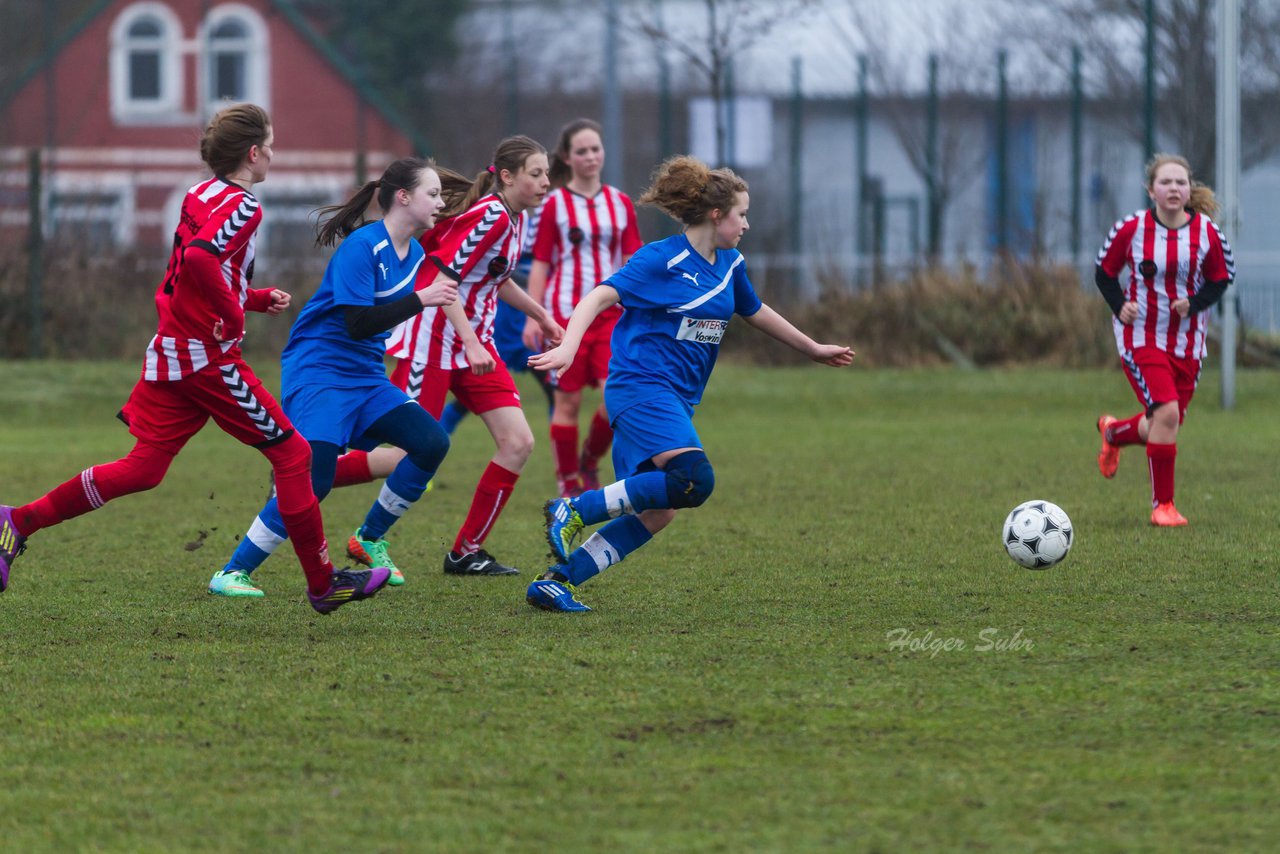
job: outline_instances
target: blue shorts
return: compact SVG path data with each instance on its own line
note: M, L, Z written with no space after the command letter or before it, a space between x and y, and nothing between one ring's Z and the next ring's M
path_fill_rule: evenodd
M656 395L639 404L627 408L611 420L614 431L612 458L615 475L619 480L632 476L643 470L653 470L652 466L646 466L651 458L665 451L686 447L703 448L702 443L692 423L693 409L671 393ZM606 385L606 409L608 393L610 386Z
M316 385L306 385L287 390L281 403L297 430L310 442L327 442L344 448L351 447L360 450L371 450L381 443L375 439L365 439L364 434L374 422L396 407L412 402L405 392L386 381L359 388L338 388Z

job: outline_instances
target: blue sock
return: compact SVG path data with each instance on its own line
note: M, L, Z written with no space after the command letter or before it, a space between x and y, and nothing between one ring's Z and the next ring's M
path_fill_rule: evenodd
M238 544L223 572L240 571L251 573L263 563L287 538L283 521L278 509L274 495L255 519L248 531Z
M447 434L452 435L458 424L470 411L455 400L451 400L444 408L439 422L441 426Z
M404 457L385 482L379 496L370 509L361 530L361 537L368 540L382 539L389 529L422 495L429 480L434 476L434 472L427 472L417 466L409 457Z
M570 584L579 585L590 579L603 570L619 562L651 539L652 535L635 515L628 515L611 522L593 534L580 546L569 555L569 564L557 568L569 576Z
M590 490L572 500L573 505L586 524L591 525L624 515L633 515L648 509L666 509L671 507L667 491L667 477L664 471L656 471L638 474L596 490Z

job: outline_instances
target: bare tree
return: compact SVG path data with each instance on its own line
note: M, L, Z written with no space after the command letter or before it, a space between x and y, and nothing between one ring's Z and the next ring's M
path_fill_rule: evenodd
M1115 102L1132 106L1115 110L1117 124L1136 141L1145 139L1145 116L1141 106L1145 95L1146 0L1045 0L1033 5L1009 0L1011 14L1007 18L1006 40L1035 48L1045 63L1064 70L1069 63L1072 40L1082 49L1087 89ZM1157 127L1194 166L1198 174L1213 176L1216 162L1215 115L1215 62L1216 0L1161 0L1154 6L1156 107ZM1257 163L1280 149L1280 114L1270 106L1280 92L1280 5L1271 0L1243 0L1241 36L1242 107L1246 126L1242 141L1242 156L1245 167Z
M956 195L981 174L988 151L981 122L973 122L974 111L983 109L983 90L990 88L995 51L975 52L974 44L991 44L990 39L975 33L973 11L956 6L937 9L930 15L907 15L899 7L862 0L837 0L828 8L831 24L854 57L865 56L871 85L880 93L877 110L896 137L911 167L924 184L927 197L927 253L934 261L943 253L945 212ZM926 97L926 68L931 56L938 70L936 126L931 134ZM902 49L905 40L911 47Z
M716 149L720 162L727 162L728 154L723 104L726 97L726 73L733 58L764 38L780 24L817 5L818 0L701 0L706 22L705 30L687 29L682 26L672 27L661 17L660 0L650 3L650 9L635 19L636 28L659 49L670 48L707 77L714 109Z

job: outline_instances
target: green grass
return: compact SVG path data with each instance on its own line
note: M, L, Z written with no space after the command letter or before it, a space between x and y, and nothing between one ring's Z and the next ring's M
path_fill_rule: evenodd
M582 617L538 613L523 603L523 588L543 556L540 506L552 482L540 393L521 383L540 445L489 544L495 555L525 568L522 579L453 579L439 569L491 446L479 422L463 422L437 486L392 534L408 585L321 618L302 602L302 575L286 550L258 574L268 598L250 603L210 598L203 590L264 498L266 463L211 428L194 439L161 487L35 536L0 603L0 847L7 850L726 851L1058 850L1063 851L1267 850L1280 835L1276 449L1280 446L1280 375L1243 372L1236 412L1220 411L1217 374L1207 374L1179 444L1178 501L1190 528L1151 530L1144 456L1128 448L1113 482L1097 476L1095 413L1135 408L1120 372L862 372L720 366L696 422L718 472L714 499L582 590L595 612ZM27 501L88 466L123 455L131 439L111 417L133 383L135 364L3 364L7 409L0 417L0 501ZM998 527L1011 506L1030 498L1052 499L1072 516L1078 539L1066 563L1044 573L1021 570L1001 552ZM329 537L338 552L377 488L338 489L324 504ZM980 650L983 632L1018 642L1017 649ZM924 650L891 648L895 629L920 639Z

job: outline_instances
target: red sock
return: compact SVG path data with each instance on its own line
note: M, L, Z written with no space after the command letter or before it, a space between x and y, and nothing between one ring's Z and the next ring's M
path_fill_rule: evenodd
M593 417L585 444L583 448L583 460L594 465L608 450L613 438L613 432L608 419L598 408Z
M1140 413L1127 419L1114 421L1106 431L1107 441L1116 446L1122 446L1143 443L1139 433L1138 425L1143 415Z
M472 553L479 549L495 523L508 500L520 475L504 468L495 462L490 462L483 474L478 485L467 517L455 540L453 551L462 554Z
M351 451L340 456L337 461L334 484L334 488L367 483L373 480L368 460L368 453L361 451Z
M41 498L14 511L14 521L23 536L29 536L42 529L53 526L91 511L120 496L151 489L160 483L173 459L172 455L153 446L138 443L125 458L90 468L52 490Z
M320 508L312 488L310 472L311 457L309 444L297 433L293 433L289 440L262 450L273 465L278 507L292 546L302 567L310 594L318 596L330 590L333 567L329 558Z
M563 482L570 478L576 479L578 472L578 452L579 430L576 424L572 425L564 425L552 423L549 429L549 434L556 466L557 479Z
M1174 497L1174 481L1176 452L1176 443L1160 444L1148 442L1147 453L1151 478L1153 506L1160 504L1172 502Z

